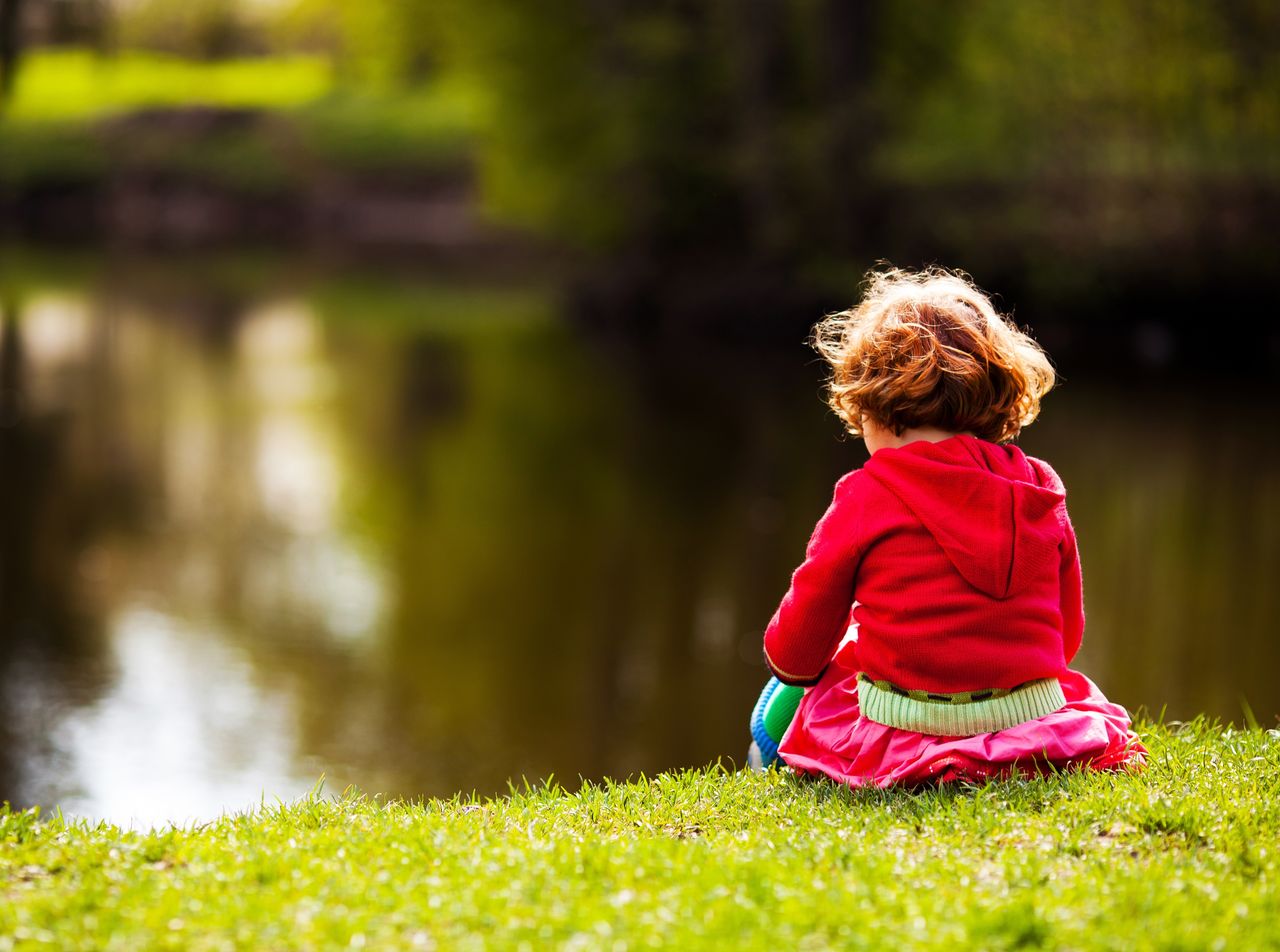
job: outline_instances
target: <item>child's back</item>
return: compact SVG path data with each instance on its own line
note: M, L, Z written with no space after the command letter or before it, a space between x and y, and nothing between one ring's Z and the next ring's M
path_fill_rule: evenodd
M862 306L828 319L819 329L819 348L833 365L832 404L874 453L865 467L842 478L765 637L766 656L776 676L785 683L811 685L779 749L786 764L855 784L986 776L1074 764L1107 767L1140 762L1142 753L1123 709L1108 702L1091 682L1067 667L1080 645L1084 621L1079 563L1062 484L1049 466L1004 443L1033 419L1054 375L1034 342L996 315L980 292L958 277L939 273L907 275L877 275Z

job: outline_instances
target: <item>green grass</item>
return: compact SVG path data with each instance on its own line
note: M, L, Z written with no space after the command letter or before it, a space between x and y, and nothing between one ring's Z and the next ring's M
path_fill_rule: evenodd
M324 57L296 56L197 62L150 52L126 51L109 57L80 49L41 49L30 52L22 61L11 100L4 111L10 120L44 122L90 119L148 108L196 105L256 109L285 109L317 101L332 90L332 69Z
M323 57L299 56L200 62L129 50L109 57L78 49L34 49L22 61L12 99L0 109L0 186L24 188L95 184L122 170L194 181L253 195L289 192L308 182L330 182L334 176L372 177L401 172L411 177L456 170L470 157L480 106L474 91L456 82L438 81L407 90L377 92L335 85L330 64ZM145 109L230 108L254 111L270 121L235 125L197 133L155 124L113 132L111 121Z
M1144 728L1152 763L1143 776L1081 774L918 792L866 791L712 768L586 787L572 795L551 784L497 799L383 803L357 795L312 798L190 828L129 832L108 825L0 811L0 948L322 948L326 947L587 948L965 948L1259 949L1280 947L1280 735L1259 730L1225 731L1201 722L1180 729Z

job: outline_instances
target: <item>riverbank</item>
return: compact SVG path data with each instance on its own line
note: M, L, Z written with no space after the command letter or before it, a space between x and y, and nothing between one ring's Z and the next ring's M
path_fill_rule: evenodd
M257 240L326 246L380 245L474 251L491 248L501 237L480 215L473 155L479 106L470 90L443 81L395 92L337 86L324 59L301 56L202 63L137 51L106 57L74 49L34 51L25 65L12 101L0 113L0 235L77 243L96 238L141 247L207 246Z
M936 261L969 270L1035 327L1040 339L1062 364L1101 363L1105 373L1122 373L1135 362L1158 372L1206 367L1238 378L1276 363L1280 341L1273 332L1228 363L1205 361L1201 341L1204 313L1251 312L1277 254L1275 220L1280 202L1272 149L1215 146L1193 139L1175 166L1156 161L1127 131L1113 149L1086 149L1088 163L1058 149L1033 158L1054 137L1028 134L1009 139L1031 151L1019 161L1002 145L957 151L955 131L924 118L878 140L864 175L839 171L838 182L859 184L847 195L800 155L784 189L768 182L787 165L740 163L725 157L758 150L730 137L696 159L703 122L639 128L663 141L693 137L666 159L616 130L591 146L599 121L586 121L548 87L534 105L502 112L503 95L523 96L486 73L440 71L400 85L358 80L322 56L293 54L202 62L131 49L104 56L87 50L38 48L26 54L13 96L0 113L0 242L107 248L137 255L275 248L330 258L397 258L475 268L554 259L579 323L624 338L735 338L788 347L805 336L815 314L847 306L866 269L881 259L907 265ZM805 136L779 136L780 157ZM689 161L700 171L686 180L673 171Z
M920 792L852 792L829 785L709 768L565 792L553 784L497 799L383 803L356 795L312 798L190 828L135 832L100 824L0 811L0 947L126 948L519 947L631 948L660 943L680 948L902 947L1247 948L1280 948L1280 864L1275 846L1280 829L1280 734L1259 730L1227 731L1201 721L1181 728L1144 727L1151 767L1141 776L1081 775Z

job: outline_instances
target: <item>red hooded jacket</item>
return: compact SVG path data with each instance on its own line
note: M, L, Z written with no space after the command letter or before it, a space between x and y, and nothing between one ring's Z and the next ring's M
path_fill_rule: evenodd
M871 677L903 687L943 693L1012 688L1030 680L1060 676L1079 648L1084 622L1080 571L1075 536L1066 510L1063 484L1047 463L1028 457L1013 445L998 445L962 435L936 443L922 441L876 452L865 466L838 481L831 506L816 526L805 556L765 634L765 654L772 671L785 683L810 684L820 677L852 620L857 623L856 664Z

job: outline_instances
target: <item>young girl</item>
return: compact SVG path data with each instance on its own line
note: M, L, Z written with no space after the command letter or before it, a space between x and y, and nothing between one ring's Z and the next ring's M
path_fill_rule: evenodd
M1078 766L1100 769L1141 766L1145 754L1122 707L1109 702L1089 679L1067 667L1080 646L1084 623L1080 567L1062 483L1047 463L1026 456L1010 443L1038 414L1041 397L1054 385L1054 372L1038 345L995 311L985 295L961 276L933 268L919 274L893 270L870 274L865 298L856 308L826 317L815 330L815 346L832 367L828 401L850 432L863 438L872 457L863 468L844 475L764 636L765 657L774 675L753 713L753 764L781 760L800 773L821 774L854 786L982 779Z

